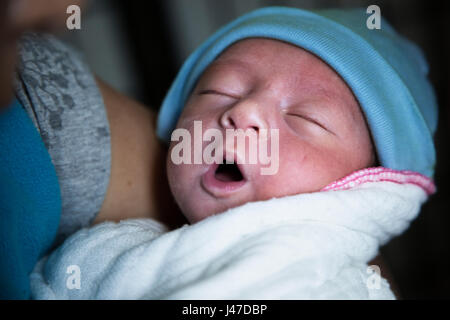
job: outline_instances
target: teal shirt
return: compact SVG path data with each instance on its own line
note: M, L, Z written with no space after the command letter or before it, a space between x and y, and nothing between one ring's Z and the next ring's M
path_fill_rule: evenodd
M61 211L61 201L59 185L55 170L50 157L38 132L19 102L14 101L11 106L0 111L0 258L0 299L30 299L30 293L29 276L39 258L43 256L50 248L55 238L59 223Z

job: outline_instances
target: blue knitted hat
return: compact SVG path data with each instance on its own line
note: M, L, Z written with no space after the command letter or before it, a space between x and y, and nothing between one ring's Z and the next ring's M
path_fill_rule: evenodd
M384 19L381 23L381 29L368 29L366 25L367 13L363 9L306 11L295 8L281 7L267 7L247 13L219 29L188 57L170 88L164 100L158 117L157 132L159 138L168 141L187 100L201 74L214 59L229 46L242 39L253 37L261 37L281 40L298 46L313 53L329 64L346 82L357 98L367 120L375 145L380 164L391 169L416 171L429 177L433 177L435 162L435 153L433 137L437 124L437 105L433 90L427 78L428 66L422 53L418 47L399 35Z

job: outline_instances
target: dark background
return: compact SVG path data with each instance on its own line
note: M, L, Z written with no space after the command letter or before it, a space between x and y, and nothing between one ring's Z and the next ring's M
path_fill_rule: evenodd
M445 183L449 178L449 150L448 146L450 118L449 112L450 84L449 80L450 68L450 1L329 1L287 0L283 1L257 0L157 0L146 1L130 0L91 0L82 11L82 30L66 32L61 37L82 51L94 72L118 90L143 102L157 110L177 71L186 57L220 26L253 9L270 5L284 5L306 9L338 7L365 7L376 3L381 9L381 13L400 33L421 46L430 64L430 78L435 88L440 109L438 130L435 137L438 158L435 179L438 191L424 206L420 215L403 235L394 239L381 250L397 284L402 298L450 298L450 246L449 185Z

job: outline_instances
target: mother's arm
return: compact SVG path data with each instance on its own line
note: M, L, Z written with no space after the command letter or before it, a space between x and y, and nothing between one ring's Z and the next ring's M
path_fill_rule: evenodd
M180 226L186 221L179 211L171 195L165 173L165 161L167 149L156 137L156 115L154 111L116 91L97 77L97 82L104 101L110 126L111 140L111 174L106 196L100 211L93 224L105 221L118 221L130 218L153 218L173 228Z

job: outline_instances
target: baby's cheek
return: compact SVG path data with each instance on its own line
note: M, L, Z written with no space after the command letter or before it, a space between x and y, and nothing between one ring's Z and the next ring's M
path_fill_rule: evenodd
M252 185L255 189L255 200L266 200L274 197L278 197L300 193L307 187L304 182L305 178L305 173L296 166L298 165L285 161L279 164L279 168L277 173L273 175L259 175Z
M275 197L320 191L325 186L334 180L334 171L327 159L322 159L313 153L307 153L305 149L305 152L291 152L280 156L279 170L276 175L264 176L259 176L259 182L255 184L258 189L258 193L257 198L262 199L269 199ZM332 159L329 155L328 159Z

